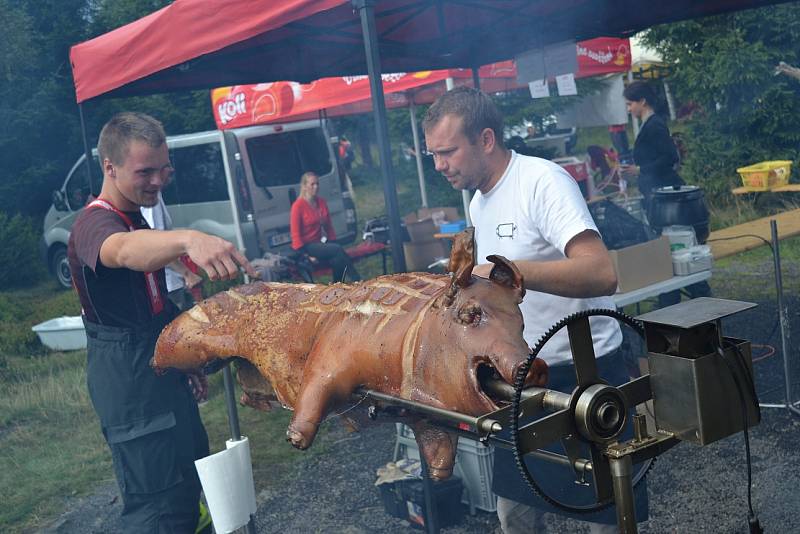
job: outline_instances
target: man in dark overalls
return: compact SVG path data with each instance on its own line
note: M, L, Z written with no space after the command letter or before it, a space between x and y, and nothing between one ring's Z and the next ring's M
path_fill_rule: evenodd
M204 398L207 392L205 377L172 371L157 376L149 364L159 332L178 312L167 297L164 266L186 254L214 280L236 278L241 265L251 276L255 274L248 262L230 242L194 230L150 231L140 212L140 207L154 205L162 188L168 183L172 172L163 126L154 118L138 113L122 113L113 117L102 129L97 147L104 177L101 194L82 211L73 226L67 250L72 279L80 299L88 344L87 381L91 399L112 454L115 474L123 500L122 522L126 532L147 533L194 533L198 525L200 485L193 461L208 454L208 439L199 415L196 399Z

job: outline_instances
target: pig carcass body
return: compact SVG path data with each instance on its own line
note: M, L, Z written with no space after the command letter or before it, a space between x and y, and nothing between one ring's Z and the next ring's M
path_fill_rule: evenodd
M240 367L238 377L245 391L244 402L265 409L272 397L294 412L286 437L301 450L310 446L325 415L349 409L356 389L365 388L441 408L478 416L498 408L481 389L479 374L495 373L511 384L529 350L522 336L523 322L518 305L524 293L521 274L511 262L499 257L491 257L495 265L489 279L471 276L472 264L461 266L453 276L413 273L385 276L357 284L314 285L257 282L224 291L186 311L163 330L154 353L154 368L198 369L218 358L240 357L250 363ZM452 472L458 438L418 417L410 421L432 477L447 478ZM528 382L544 383L547 367L537 360Z

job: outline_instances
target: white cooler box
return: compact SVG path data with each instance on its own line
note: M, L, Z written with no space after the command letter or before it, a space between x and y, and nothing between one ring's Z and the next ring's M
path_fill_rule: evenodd
M672 261L674 274L680 276L690 275L698 272L712 269L713 259L710 247L707 245L699 245L681 249L672 252Z
M492 483L494 450L493 446L485 446L478 442L459 436L454 474L460 477L464 486L464 492L462 496L462 503L469 505L473 515L475 508L490 512L496 511L496 495L491 491ZM419 459L419 452L412 428L397 422L397 440L395 448L394 460L403 457L413 459Z

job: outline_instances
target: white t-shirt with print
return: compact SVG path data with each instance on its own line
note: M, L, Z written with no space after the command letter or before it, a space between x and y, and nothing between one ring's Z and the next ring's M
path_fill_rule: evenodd
M470 204L470 214L475 230L478 263L487 263L486 256L497 254L512 260L550 261L564 259L566 246L573 237L586 230L598 231L575 180L561 166L546 160L512 153L508 167L498 183L485 195L477 190ZM578 299L527 290L521 308L524 320L524 338L531 347L559 320L576 312L594 308L615 309L612 297L600 297ZM603 356L618 348L623 338L616 319L593 316L590 320L595 356ZM550 365L571 363L568 335L565 327L546 344L539 356Z

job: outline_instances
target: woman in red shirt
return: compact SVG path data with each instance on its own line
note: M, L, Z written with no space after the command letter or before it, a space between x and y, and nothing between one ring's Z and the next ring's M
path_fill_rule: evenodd
M335 231L332 224L327 203L323 198L318 196L319 182L318 176L312 172L306 172L301 176L300 195L291 207L290 228L293 249L308 255L312 262L318 260L331 265L334 283L343 281L346 273L352 281L362 280L353 265L351 259L340 245L329 241L336 239Z

